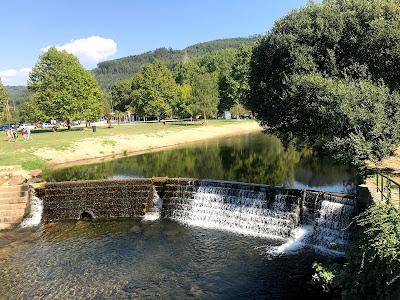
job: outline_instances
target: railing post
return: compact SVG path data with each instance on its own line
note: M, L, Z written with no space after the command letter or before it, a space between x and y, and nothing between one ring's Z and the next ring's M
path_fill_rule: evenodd
M376 190L378 193L379 189L379 177L377 169L376 171Z
M381 201L383 201L384 195L383 196L384 190L384 189L383 178L384 178L381 174Z
M388 188L387 197L387 203L390 203L391 201L391 180L389 179L387 179L387 190Z

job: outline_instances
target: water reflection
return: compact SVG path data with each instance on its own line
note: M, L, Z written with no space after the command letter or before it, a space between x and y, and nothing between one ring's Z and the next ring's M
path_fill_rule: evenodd
M356 175L355 171L347 166L336 164L330 160L313 155L312 151L305 149L299 151L291 146L285 148L276 136L262 134L251 134L240 136L209 141L197 144L188 145L177 149L164 151L119 159L102 163L73 167L55 171L48 175L48 180L55 181L91 179L103 179L113 177L151 177L155 176L182 177L187 177L228 180L268 184L273 185L284 185L297 188L305 188L339 192L349 192L353 189Z

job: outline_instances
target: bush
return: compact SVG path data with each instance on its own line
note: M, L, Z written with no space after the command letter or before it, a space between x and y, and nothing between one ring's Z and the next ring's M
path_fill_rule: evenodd
M324 290L329 290L335 287L341 286L343 290L343 299L354 299L373 300L377 299L388 300L396 300L400 299L400 212L394 208L392 204L378 204L372 206L356 218L356 222L358 226L349 250L349 257L348 261L341 270L334 265L330 266L323 266L315 263L313 267L316 272L313 277L313 282L320 284Z

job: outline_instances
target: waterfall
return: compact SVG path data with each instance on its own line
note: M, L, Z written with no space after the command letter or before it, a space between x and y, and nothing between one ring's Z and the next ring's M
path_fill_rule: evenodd
M159 196L157 192L153 186L153 207L147 212L146 213L143 218L144 221L154 221L160 218L161 214L162 204L162 200Z
M40 224L42 218L43 208L43 200L36 196L34 189L30 189L30 211L29 215L25 218L19 226L22 228L31 227L36 226Z
M314 230L311 241L314 247L321 249L339 253L343 252L349 240L349 232L348 228L350 227L352 219L354 207L352 199L336 197L334 196L327 196L325 200L322 201L315 221Z
M230 231L243 234L279 238L285 239L285 243L273 250L278 253L288 253L295 252L305 247L312 248L321 252L342 256L349 240L349 231L354 209L353 198L336 197L328 193L311 192L281 188L273 188L266 186L227 182L202 180L195 183L189 183L185 185L177 185L175 191L167 197L165 216L185 224L207 228Z
M238 184L230 184L215 182L202 181L191 197L187 197L188 190L182 189L178 190L175 196L168 201L173 208L168 217L189 225L225 230L245 234L283 238L290 236L292 229L296 228L299 217L297 206L288 203L292 196L278 194L271 202L265 190L257 190L253 189L249 186Z

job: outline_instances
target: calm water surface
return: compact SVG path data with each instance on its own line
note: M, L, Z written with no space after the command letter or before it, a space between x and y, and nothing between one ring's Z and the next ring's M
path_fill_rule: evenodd
M311 285L311 265L315 260L324 261L327 257L320 257L311 251L285 256L275 256L268 254L271 248L283 242L233 234L232 233L184 226L172 221L160 220L151 223L133 219L103 222L99 221L94 222L84 221L47 224L36 229L0 232L0 299L184 299L188 298L211 299L333 299Z
M336 192L352 192L356 181L356 172L348 166L337 164L326 158L317 157L309 150L298 151L292 147L284 148L279 139L274 136L259 133L206 141L206 142L188 145L175 149L124 158L102 163L68 168L55 171L48 175L48 180L57 181L88 179L102 179L116 177L151 177L155 176L182 177L188 177L204 179L216 179L289 186L302 189L311 189Z

